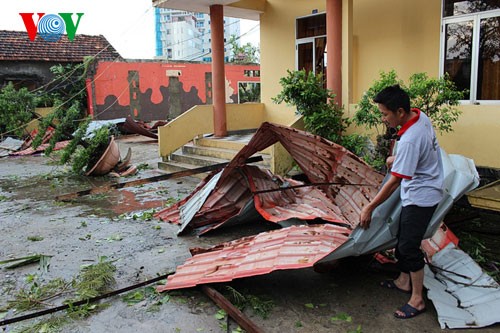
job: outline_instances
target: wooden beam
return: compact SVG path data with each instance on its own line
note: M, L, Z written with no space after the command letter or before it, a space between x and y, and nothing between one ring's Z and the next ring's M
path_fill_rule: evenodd
M221 294L217 291L211 287L207 285L202 285L201 287L203 292L210 298L232 318L238 323L238 325L248 333L263 333L264 331L257 326L246 316L228 300Z
M155 176L154 177L139 179L126 182L107 185L102 186L71 193L56 196L56 200L63 201L69 201L78 197L85 196L85 195L103 193L114 189L118 189L126 187L131 187L159 181L178 178L215 170L225 167L230 162L225 162L193 169L185 170L167 174ZM263 161L262 156L254 156L246 160L245 163L253 163Z

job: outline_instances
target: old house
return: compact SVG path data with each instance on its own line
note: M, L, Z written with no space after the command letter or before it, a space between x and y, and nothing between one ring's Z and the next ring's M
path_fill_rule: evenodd
M30 40L26 32L0 30L0 88L11 81L16 87L26 87L30 90L40 87L50 82L53 76L49 68L58 64L69 64L80 63L88 56L93 56L103 60L114 60L121 59L120 55L102 34L98 36L88 35L76 35L73 41L68 40L66 35L62 36L58 41L50 42L38 37L33 41Z

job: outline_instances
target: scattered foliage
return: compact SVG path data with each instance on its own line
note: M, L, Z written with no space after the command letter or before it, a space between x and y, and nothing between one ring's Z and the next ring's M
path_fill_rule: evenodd
M232 303L242 311L246 308L251 308L254 313L258 315L264 319L268 318L269 315L274 307L274 302L271 300L264 297L261 297L249 294L248 295L244 295L231 286L226 286L225 288L226 294L229 294L228 298Z
M352 317L349 315L345 313L339 313L339 314L335 316L330 318L331 321L339 321L352 322Z
M28 235L27 240L35 242L37 241L41 241L45 238L41 236L33 235L35 236L29 236Z
M49 265L49 261L52 256L39 254L28 256L22 257L9 259L0 261L0 265L10 263L14 263L6 267L8 269L13 269L21 267L35 263L39 263L40 268L42 271L46 271Z

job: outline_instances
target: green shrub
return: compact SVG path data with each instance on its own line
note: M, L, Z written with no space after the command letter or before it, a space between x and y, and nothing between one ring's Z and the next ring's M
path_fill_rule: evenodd
M386 87L396 84L399 84L408 94L410 98L411 106L418 108L427 114L432 121L435 128L438 132L448 132L453 131L452 124L457 121L461 112L457 108L460 100L463 99L464 92L458 90L454 84L447 75L440 78L431 78L425 73L415 73L409 78L407 86L403 81L399 79L395 71L392 70L388 72L380 72L380 78L372 83L372 85L363 95L357 106L356 112L353 118L354 123L369 129L375 128L377 132L377 138L376 151L371 165L383 165L389 150L390 139L392 135L386 127L382 126L381 114L373 100L376 94ZM380 127L385 129L383 134L379 132Z
M323 137L338 144L342 144L342 135L349 124L349 120L343 117L344 112L342 107L332 101L335 95L323 86L323 78L322 74L315 75L310 73L308 74L305 70L293 71L287 70L287 76L281 78L279 82L282 86L282 91L272 100L276 103L284 103L295 106L297 113L303 116L306 131Z
M25 129L27 125L35 116L34 110L35 110L35 96L26 89L28 88L22 88L17 91L11 82L0 90L0 133L2 137L5 135L13 135L21 138L26 134Z

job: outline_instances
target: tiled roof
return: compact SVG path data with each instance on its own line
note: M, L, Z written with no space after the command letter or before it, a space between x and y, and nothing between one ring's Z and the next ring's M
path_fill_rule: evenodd
M110 60L121 59L120 55L103 35L76 35L73 41L69 41L65 34L57 42L48 42L38 36L31 42L26 31L12 31L0 30L0 60L17 60L69 62L81 62L85 56L96 56L100 59L105 60Z

